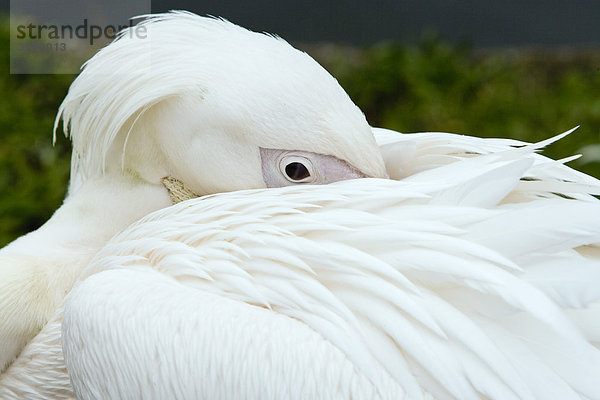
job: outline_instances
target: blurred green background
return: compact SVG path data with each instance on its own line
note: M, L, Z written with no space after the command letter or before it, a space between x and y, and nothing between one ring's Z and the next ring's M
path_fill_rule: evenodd
M600 146L593 146L600 143L600 51L586 50L475 50L464 44L451 44L431 33L425 33L418 44L406 45L391 43L362 48L333 46L306 46L306 50L332 73L364 112L371 124L405 132L422 131L446 131L486 137L509 137L527 141L539 141L581 124L577 132L547 149L544 153L557 159L584 151L588 156L571 164L576 168L600 178ZM60 134L56 144L52 146L52 127L56 111L74 75L9 75L8 19L3 19L0 25L0 85L2 95L0 101L0 246L41 225L61 203L66 191L69 171L70 143Z

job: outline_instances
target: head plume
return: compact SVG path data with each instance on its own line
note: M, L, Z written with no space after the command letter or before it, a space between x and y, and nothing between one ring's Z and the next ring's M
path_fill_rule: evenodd
M265 147L281 147L284 143L298 150L314 151L318 149L325 154L335 155L370 176L384 176L383 163L364 117L333 78L308 55L292 48L287 42L269 35L252 32L221 19L201 17L187 12L173 12L149 16L136 26L123 30L115 41L100 51L84 65L83 70L72 85L58 112L55 123L55 133L62 118L64 131L73 141L71 191L88 178L104 174L108 168L127 168L127 145L132 135L149 135L153 125L141 123L163 102L179 103L193 114L196 104L206 108L204 118L206 125L212 124L205 115L220 122L220 129L241 137L253 135L254 144ZM203 127L195 121L192 128L201 136ZM163 112L157 111L152 118L170 118ZM164 136L179 134L175 128L172 132L159 132Z

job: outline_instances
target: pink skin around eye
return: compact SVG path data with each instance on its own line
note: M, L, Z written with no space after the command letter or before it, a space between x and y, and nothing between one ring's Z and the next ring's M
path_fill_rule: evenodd
M304 183L319 184L326 184L344 180L363 178L367 176L365 175L344 161L332 156L303 151L291 151L285 150L260 148L261 163L262 167L263 179L267 187L279 187L297 184L287 179L283 174L280 167L280 162L282 158L287 156L300 160L305 160L311 164L309 168L312 172L314 180Z

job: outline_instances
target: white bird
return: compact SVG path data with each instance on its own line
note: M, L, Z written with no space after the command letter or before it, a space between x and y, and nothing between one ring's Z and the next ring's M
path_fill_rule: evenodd
M62 323L62 347L75 394L80 398L454 398L537 399L600 398L600 248L600 203L592 195L600 190L599 181L533 152L549 142L527 146L523 143L432 133L406 135L374 129L389 176L402 181L379 179L352 180L329 185L243 191L193 199L154 213L118 234L94 256L67 300ZM61 310L8 371L25 371L40 351L57 351L61 326ZM39 380L66 376L58 354ZM191 187L187 178L176 177L171 183ZM317 147L305 151L327 155ZM269 174L260 166L267 187ZM348 159L355 170L367 173Z
M59 110L55 126L62 119L65 132L73 141L71 178L68 196L49 221L39 229L14 241L0 251L0 372L4 371L54 314L92 256L115 234L148 213L170 205L182 195L199 195L243 189L273 187L303 183L326 183L364 176L381 177L385 175L384 164L366 119L333 77L309 56L293 48L283 40L249 31L222 20L201 17L184 12L153 16L137 27L122 32L119 38L91 59L74 82Z
M406 135L375 129L391 175L404 176L403 181L357 179L324 187L311 186L238 192L200 198L154 213L113 238L82 275L83 283L69 296L63 328L66 363L79 398L350 398L428 398L598 398L600 326L600 252L597 243L600 236L599 203L587 193L599 191L599 181L531 152L551 141L525 147L520 142L435 133ZM60 313L29 346L14 367L23 372L34 367L38 381L62 382L70 391L60 353L49 361L38 355L53 354L60 345ZM393 158L402 154L406 164Z
M85 272L83 282L68 296L62 328L64 355L78 398L280 398L595 399L600 398L600 247L600 202L587 193L600 190L598 182L531 152L545 143L460 160L411 175L402 181L363 179L324 186L245 191L199 198L153 213L111 240ZM435 146L436 134L397 138L395 145ZM440 137L437 144L460 149L461 137ZM571 179L532 179L550 172ZM432 161L423 155L416 157L421 166ZM450 155L435 151L439 161Z

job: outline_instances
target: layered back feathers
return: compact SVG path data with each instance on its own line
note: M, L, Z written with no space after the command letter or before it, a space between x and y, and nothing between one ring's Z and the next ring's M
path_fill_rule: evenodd
M301 187L233 193L193 200L159 212L134 225L112 240L84 276L107 269L117 272L128 267L130 275L113 275L104 287L87 290L94 280L85 280L69 305L83 315L86 323L68 327L67 345L81 358L77 378L102 371L101 383L114 374L123 381L122 363L131 362L129 374L152 374L155 366L164 374L166 365L127 358L142 342L139 330L131 332L133 341L120 344L126 351L118 358L94 353L111 351L110 334L122 342L113 314L104 315L77 300L128 285L131 273L150 267L166 278L178 295L185 292L210 293L298 319L338 348L376 386L381 397L406 394L411 398L565 398L598 398L598 349L600 345L600 261L598 200L589 194L600 191L599 181L533 152L541 146L500 139L485 139L441 133L406 134L376 130L391 177L410 177L403 182L362 180L321 187ZM19 399L25 393L40 397L71 398L70 385L59 348L61 313L22 351L22 356L0 379L0 397ZM197 376L185 369L161 389L168 391L174 383L181 392L197 385ZM75 333L93 324L101 324L105 337L96 332L81 342L68 342ZM349 383L339 389L362 398L376 398L373 393L351 391L357 388ZM192 353L198 335L181 338L187 355ZM165 304L152 287L140 282L137 289L149 291L154 302ZM194 304L167 311L166 317L194 308ZM148 396L157 395L145 380L138 382ZM180 315L186 329L191 329L192 313ZM140 303L133 303L129 320L140 315ZM229 371L254 368L241 362ZM116 296L107 307L123 304ZM291 390L300 397L303 385ZM334 361L318 358L319 366ZM185 376L191 376L195 384L188 386ZM134 382L127 379L124 388L131 388ZM218 351L214 341L208 347ZM295 374L300 379L311 375Z
M380 373L391 377L411 398L468 399L486 398L519 399L552 398L570 399L599 397L600 355L599 328L584 321L600 319L600 258L586 250L600 243L600 203L578 186L580 201L552 195L538 197L524 190L537 199L501 205L524 177L535 173L534 145L458 161L416 174L406 181L366 180L338 183L323 187L294 187L263 191L246 191L188 201L145 218L118 236L101 252L88 274L113 268L150 266L185 286L268 309L301 320L336 346L386 394ZM585 184L599 184L590 177Z

